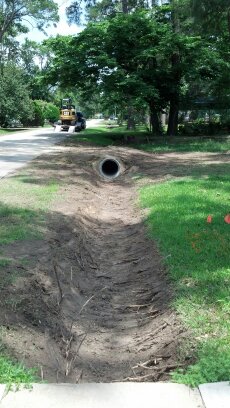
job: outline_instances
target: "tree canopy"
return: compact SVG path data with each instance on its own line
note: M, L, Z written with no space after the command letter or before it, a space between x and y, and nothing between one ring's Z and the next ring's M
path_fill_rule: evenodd
M42 30L53 22L57 22L59 18L58 15L58 7L56 3L52 0L0 0L0 43L1 43L5 34L14 35L18 32L28 32L29 28L25 24L26 21L30 23L31 25L35 25L38 29Z
M52 0L33 1L17 0L0 0L0 8L1 77L12 63L22 70L21 80L26 82L30 98L38 100L56 101L58 93L63 91L77 94L80 101L92 112L92 101L98 106L103 106L110 112L110 105L118 107L124 112L128 113L136 111L142 112L148 108L152 130L156 133L160 132L160 116L162 112L168 112L168 135L177 133L179 110L184 107L190 108L200 101L208 100L226 106L230 99L230 83L229 70L230 66L229 35L229 7L228 0L171 0L166 1L124 0L87 0L83 2L75 1L67 8L67 15L70 22L78 22L81 16L80 5L85 5L88 23L82 32L74 36L57 36L46 41L41 45L26 39L25 44L19 44L16 37L20 32L28 30L25 20L35 25L41 30L58 19L57 4Z
M176 30L171 22L172 7L168 6L158 7L151 11L143 10L134 12L130 14L118 14L114 17L103 21L89 24L79 35L71 37L59 37L46 41L46 46L52 50L53 56L45 76L47 81L54 85L80 88L86 95L90 95L94 92L101 92L106 99L111 94L115 103L125 99L130 104L148 105L151 113L153 127L159 133L159 113L169 106L176 106L177 111L172 112L172 116L178 113L180 100L187 96L194 97L202 93L202 89L194 91L194 80L202 86L206 82L205 90L211 93L210 88L206 84L211 82L214 90L214 78L217 87L217 78L223 78L223 72L228 66L221 53L220 49L216 47L216 41L211 42L206 39L202 39L195 31L188 34L188 25L183 29ZM181 21L185 27L187 18L185 14ZM175 127L172 126L171 132L175 133Z

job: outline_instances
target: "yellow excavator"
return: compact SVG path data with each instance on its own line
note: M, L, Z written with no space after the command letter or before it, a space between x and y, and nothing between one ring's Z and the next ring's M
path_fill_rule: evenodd
M64 98L66 99L62 99L61 103L59 120L58 120L57 124L60 128L60 130L81 132L80 131L86 128L86 121L81 112L76 112L76 110L75 106L72 102L72 98Z

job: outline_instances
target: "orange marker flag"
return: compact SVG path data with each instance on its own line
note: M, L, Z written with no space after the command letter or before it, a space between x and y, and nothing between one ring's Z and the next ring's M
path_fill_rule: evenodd
M224 219L224 221L228 224L230 224L230 214L227 214Z
M207 223L211 223L212 221L212 216L210 215L208 215L207 219Z

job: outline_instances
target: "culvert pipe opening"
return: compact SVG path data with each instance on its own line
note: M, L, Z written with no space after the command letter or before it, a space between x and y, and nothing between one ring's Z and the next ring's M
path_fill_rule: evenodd
M108 179L113 179L117 177L120 173L120 164L118 160L114 158L104 158L99 164L99 168L100 174L104 177Z

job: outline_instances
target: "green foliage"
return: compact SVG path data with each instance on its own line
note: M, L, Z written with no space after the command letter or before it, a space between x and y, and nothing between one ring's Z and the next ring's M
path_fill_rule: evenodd
M189 0L192 8L192 13L195 18L195 22L199 30L205 35L215 35L220 36L218 35L225 33L227 29L230 35L229 14L229 0L212 0L210 3L210 0Z
M63 88L74 86L80 89L85 100L95 93L103 95L109 109L109 103L115 104L123 110L127 110L129 116L131 111L148 106L151 113L150 118L156 132L160 132L159 113L170 105L177 109L180 99L182 107L185 100L189 107L199 98L205 96L220 100L226 105L228 100L229 79L229 53L224 35L219 38L211 37L202 38L196 30L188 11L188 2L184 0L181 4L176 1L171 4L160 7L153 7L152 11L137 10L129 14L118 13L97 23L91 23L76 37L58 37L46 42L47 48L53 51L53 57L49 66L44 73L45 80L53 85L60 83ZM174 132L172 121L170 121L170 132Z
M53 104L47 102L44 106L44 118L49 121L54 122L58 120L59 118L59 108Z
M214 122L206 123L202 120L197 119L199 120L196 120L191 123L186 123L183 125L179 125L178 133L181 135L192 136L198 136L205 135L210 136L214 135L227 133L228 131L225 124L222 126L220 122Z
M229 213L229 195L230 183L229 179L225 174L229 172L229 166L218 165L216 169L206 167L198 169L198 177L203 174L204 178L197 178L194 171L194 178L185 178L180 180L151 185L144 188L140 192L142 206L149 209L147 220L151 237L156 239L163 254L177 293L174 304L184 322L188 326L193 337L193 343L198 344L197 363L184 372L178 372L173 376L174 380L195 385L200 382L216 381L229 379L229 372L230 350L229 346L230 328L229 320L230 306L229 300L230 296L230 255L229 250L230 244L229 225L224 222L224 216ZM210 225L205 220L209 214L213 215L213 221ZM208 176L211 170L219 175ZM191 172L188 168L187 173Z
M44 106L43 101L38 100L34 100L33 102L33 106L34 114L33 118L31 121L27 122L27 125L32 126L36 126L34 127L40 126L44 126L45 119L44 110Z
M27 125L30 126L44 126L45 120L52 121L50 122L55 122L59 117L59 108L58 108L53 104L52 103L41 100L34 100L33 103L33 107L34 115L32 120L31 121L27 121Z
M229 113L221 115L221 123L224 129L228 131L229 133L230 131L230 114Z
M33 108L32 103L29 97L29 91L27 86L25 83L23 73L21 69L12 64L7 64L0 72L0 126L7 126L11 124L12 120L26 121L33 117Z
M28 28L24 25L24 20L31 19L35 23L37 28L41 30L45 27L49 26L51 22L57 22L59 18L58 15L58 5L52 0L16 0L12 1L3 0L1 1L0 18L0 24L1 28L0 33L0 43L4 42L4 36L9 35L15 36L15 33L22 32L29 32Z
M79 87L86 97L91 98L92 93L101 93L104 99L109 100L127 110L129 117L136 107L140 109L149 105L154 106L157 111L167 105L167 94L166 90L173 82L173 75L170 71L169 56L169 42L173 43L173 34L169 25L163 25L153 20L145 12L138 12L130 15L119 15L108 21L96 24L91 24L76 37L60 37L46 41L47 47L53 51L54 55L52 62L45 73L46 80L54 85L58 82L63 88L74 86ZM162 41L164 34L166 38ZM74 60L71 55L75 55Z

